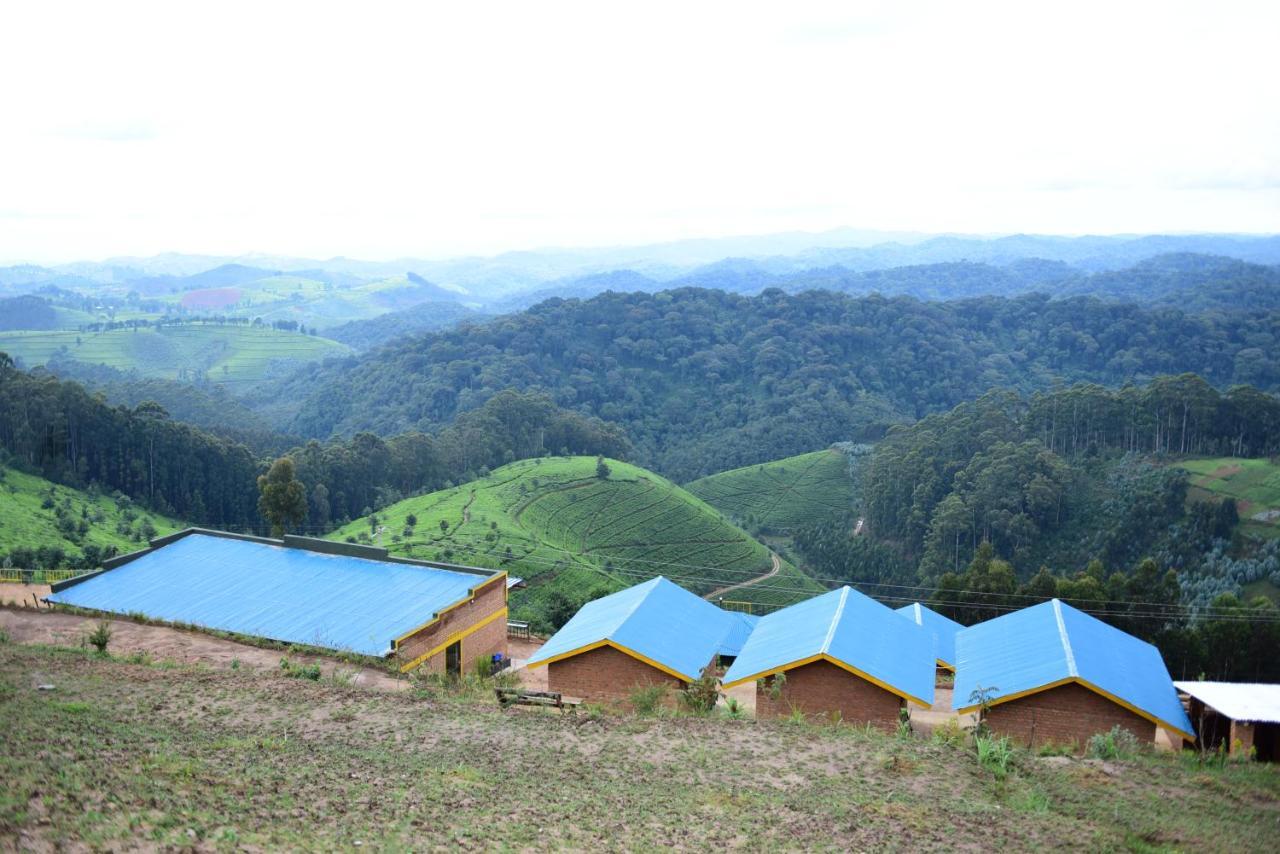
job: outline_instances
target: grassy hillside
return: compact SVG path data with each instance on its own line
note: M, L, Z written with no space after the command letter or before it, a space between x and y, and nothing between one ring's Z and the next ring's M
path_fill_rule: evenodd
M725 720L724 716L646 718L497 709L488 690L467 698L421 682L413 690L380 692L333 679L313 682L260 671L106 659L80 650L12 645L0 647L0 708L4 709L5 737L0 740L0 848L31 850L168 848L200 850L402 850L432 848L527 850L659 850L675 845L694 850L911 850L1270 851L1280 815L1280 769L1267 763L1201 763L1196 754L1145 754L1105 762L1014 751L1006 773L978 763L973 746L874 733L855 726ZM37 682L54 683L56 691L37 691Z
M83 556L87 547L100 553L127 552L144 547L147 538L167 534L184 527L181 523L136 507L129 499L89 494L11 469L0 467L0 561L17 550L59 549L74 562L74 558ZM35 568L10 559L19 568Z
M1270 460L1220 457L1182 461L1176 465L1191 473L1191 484L1193 488L1236 500L1242 528L1245 532L1270 537L1280 536L1280 466Z
M55 355L91 364L103 364L122 370L135 370L146 377L173 379L204 375L215 381L251 381L263 379L274 365L306 362L350 353L347 346L324 338L269 328L213 324L193 324L152 329L120 329L96 333L68 331L46 332L25 331L0 333L0 350L20 359L29 367L43 364Z
M702 478L687 485L688 491L751 529L786 531L850 510L853 502L853 486L845 453L830 449L732 470Z
M513 601L521 613L534 618L542 617L549 593L558 590L577 603L598 592L616 589L662 574L701 594L770 572L773 563L767 549L704 502L661 477L636 466L610 460L608 479L597 478L595 457L564 457L516 461L473 483L400 502L377 514L377 524L386 528L382 543L398 554L505 569L528 580L530 587ZM727 599L773 604L791 601L820 589L788 563L782 562L776 575L759 584L734 590ZM333 533L330 538L366 541L371 535L371 522L362 518Z

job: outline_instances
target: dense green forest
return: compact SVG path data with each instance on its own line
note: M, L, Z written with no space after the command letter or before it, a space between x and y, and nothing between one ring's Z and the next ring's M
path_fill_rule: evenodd
M436 428L506 388L547 392L558 405L621 424L636 446L636 460L684 482L714 472L797 454L838 441L872 439L893 423L908 421L977 397L992 387L1047 388L1057 381L1089 380L1114 385L1167 373L1195 371L1216 387L1245 382L1269 390L1280 386L1280 314L1190 314L1085 299L1053 300L1043 295L937 303L812 292L792 296L772 290L753 298L687 288L655 294L605 294L584 302L549 300L524 313L406 340L362 357L306 367L268 392L273 401L301 401L287 429L317 439L367 430L384 435Z
M0 461L64 485L91 486L125 495L147 508L206 526L238 530L263 530L257 507L256 478L270 462L241 443L172 419L163 406L148 400L135 406L111 405L76 382L61 380L43 371L23 372L0 352ZM466 482L512 460L552 453L602 454L625 458L631 446L616 426L558 408L543 396L504 391L432 435L406 433L386 440L365 432L345 441L323 444L312 441L289 452L308 491L310 512L304 528L318 533L410 494Z

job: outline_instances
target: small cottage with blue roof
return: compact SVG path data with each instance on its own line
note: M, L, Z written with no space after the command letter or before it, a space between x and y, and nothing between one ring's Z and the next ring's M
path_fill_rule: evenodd
M810 715L826 716L838 713L845 722L868 723L887 730L895 729L908 702L928 709L934 697L935 663L932 638L919 626L884 605L846 586L762 617L724 677L725 689L756 681L756 717L786 716L797 710Z
M739 615L727 612L660 576L586 604L528 660L527 667L548 667L548 689L594 702L625 704L637 688L659 684L677 690L700 678L724 650L731 649L745 629Z
M1054 599L964 629L956 635L957 665L953 705L961 713L979 711L985 694L989 728L1029 745L1047 743L1085 745L1090 737L1122 726L1144 743L1152 743L1158 726L1180 739L1194 740L1193 730L1161 655L1155 647L1069 605Z
M897 609L899 613L921 626L932 637L935 659L938 667L954 672L955 668L955 636L964 626L917 602Z

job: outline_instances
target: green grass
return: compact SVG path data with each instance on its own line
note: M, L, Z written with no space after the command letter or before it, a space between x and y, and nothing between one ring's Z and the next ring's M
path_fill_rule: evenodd
M93 364L104 364L122 370L137 370L142 376L171 379L205 376L212 380L251 381L263 379L277 362L294 364L350 353L345 345L320 337L276 330L268 327L248 327L213 324L188 324L157 329L117 330L96 333L68 331L50 332L21 331L0 333L0 350L20 359L29 367L43 364L55 355Z
M7 553L16 547L38 548L42 546L59 546L68 554L79 555L87 544L103 548L114 547L123 554L146 546L142 533L144 523L149 521L158 536L174 532L184 526L178 522L134 506L126 500L118 501L108 496L89 494L11 469L0 467L0 553ZM59 526L59 509L70 522ZM87 527L87 532L80 534L81 522ZM51 499L53 507L43 507Z
M610 478L598 480L593 457L562 457L514 462L479 480L458 487L402 501L376 514L387 530L382 543L395 553L419 558L505 569L529 581L529 589L514 596L518 612L535 617L550 590L559 590L578 602L592 592L618 589L661 574L700 594L767 573L772 565L768 549L701 500L658 475L635 466L610 460ZM796 601L822 589L784 560L777 575L759 584L733 591L725 598L774 605ZM372 529L366 520L358 520L330 535L330 539L368 539ZM407 517L413 514L418 524L406 533Z
M824 450L766 463L740 468L702 478L687 485L688 491L750 528L772 531L786 531L851 509L854 497L846 456L837 450Z
M6 726L0 756L0 848L32 850L163 848L285 850L554 849L837 850L1273 850L1280 809L1280 767L1262 764L1199 765L1194 759L1155 754L1107 764L1042 761L1019 751L1002 781L979 765L972 749L877 734L858 727L797 725L708 717L567 716L536 710L499 711L491 699L450 698L440 691L380 692L265 673L125 663L70 649L0 646L0 711ZM36 682L54 683L55 691L38 692Z
M1191 486L1220 497L1229 497L1236 500L1243 528L1247 532L1268 536L1280 536L1280 466L1267 459L1220 457L1187 460L1175 464L1191 473Z

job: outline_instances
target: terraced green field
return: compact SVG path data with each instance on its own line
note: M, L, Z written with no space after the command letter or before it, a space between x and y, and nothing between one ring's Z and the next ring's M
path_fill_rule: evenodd
M854 498L852 480L849 476L847 458L841 451L829 449L720 473L702 478L687 485L688 491L751 529L784 532L833 514L851 510Z
M191 324L153 329L122 329L96 333L68 331L46 332L24 331L0 333L0 350L20 359L28 366L42 365L55 355L93 364L103 364L123 370L136 370L145 377L173 379L204 375L215 381L249 382L263 379L275 367L343 355L351 351L344 345L324 338L266 328L211 324Z
M16 548L37 549L44 547L61 548L69 557L82 555L86 546L123 553L145 547L146 536L162 536L184 527L181 523L136 507L126 499L118 500L102 495L92 495L8 468L0 468L0 562ZM0 569L0 581L5 577L4 570Z
M458 487L402 501L377 514L383 542L394 554L504 569L527 580L530 587L513 598L517 612L536 619L551 592L558 590L577 603L598 592L615 590L661 574L702 595L770 573L774 563L768 549L701 500L658 475L638 467L610 460L608 479L597 479L595 457L560 457L514 462L479 480ZM786 561L780 561L776 575L725 594L724 598L764 605L784 604L822 590ZM372 527L368 520L358 520L330 535L331 539L369 541Z
M1176 465L1191 473L1191 484L1194 489L1235 499L1243 527L1246 531L1264 536L1280 536L1280 467L1267 459L1255 459L1222 457L1182 461Z

